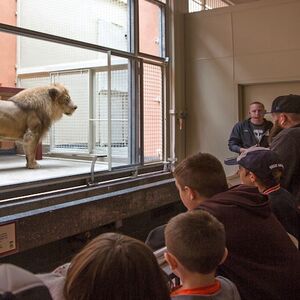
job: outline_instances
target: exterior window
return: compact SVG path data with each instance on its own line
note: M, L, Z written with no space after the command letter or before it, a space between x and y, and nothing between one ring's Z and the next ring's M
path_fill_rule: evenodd
M155 56L161 56L161 57L165 55L164 26L163 20L164 12L163 6L158 3L154 3L146 0L139 0L139 51L143 53Z

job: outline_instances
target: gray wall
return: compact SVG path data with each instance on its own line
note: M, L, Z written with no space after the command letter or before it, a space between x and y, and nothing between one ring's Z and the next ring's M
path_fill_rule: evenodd
M186 147L188 155L201 151L212 153L222 161L226 157L235 155L227 149L227 140L233 125L239 118L238 85L251 85L300 81L300 41L299 37L300 21L300 0L263 0L254 3L212 10L185 15L185 42L186 84L186 98L188 115L187 126L187 138ZM229 175L235 170L226 166L226 171ZM269 98L267 104L271 103Z

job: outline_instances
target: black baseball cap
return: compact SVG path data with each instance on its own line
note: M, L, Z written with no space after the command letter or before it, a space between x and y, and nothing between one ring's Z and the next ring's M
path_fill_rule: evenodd
M287 95L279 96L273 100L271 110L270 114L271 113L299 113L300 115L300 95L296 95L290 94L291 95Z

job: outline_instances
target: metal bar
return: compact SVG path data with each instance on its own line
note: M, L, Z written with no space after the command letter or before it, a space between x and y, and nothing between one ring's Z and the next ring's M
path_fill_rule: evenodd
M140 141L140 161L143 166L144 164L144 120L144 64L142 61L139 66L140 84L140 90L139 105L140 111L139 109L140 117L139 115L140 123L140 135L139 133Z
M3 32L15 34L27 37L43 40L56 43L63 44L76 47L103 52L111 51L115 55L126 58L130 57L135 58L134 54L120 50L112 49L102 46L94 44L76 40L59 36L54 35L41 32L20 27L10 25L2 23L0 23L0 31Z
M92 70L88 70L88 105L89 105L88 109L89 113L88 132L88 153L92 153L95 148L95 129L94 131L95 126L94 122L92 120L94 119L92 119L94 115L93 88L94 83L93 72Z
M106 157L106 155L95 155L93 158L91 166L91 178L90 182L87 183L89 184L95 184L95 166L96 162L99 157Z
M14 34L21 36L37 39L70 46L101 52L106 52L111 51L112 55L119 56L125 58L136 58L136 55L130 52L127 52L98 45L72 39L54 35L41 32L20 27L9 25L4 23L0 23L0 32L4 32ZM141 56L152 58L156 60L164 61L164 58L143 54Z
M112 149L111 145L112 141L112 114L111 95L111 53L112 52L108 51L107 56L107 63L108 67L107 78L107 102L108 108L107 106L108 112L108 158L108 170L111 171L112 167Z

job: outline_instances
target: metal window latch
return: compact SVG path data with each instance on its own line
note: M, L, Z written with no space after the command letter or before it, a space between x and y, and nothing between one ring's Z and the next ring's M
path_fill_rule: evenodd
M177 162L177 158L168 158L167 161L164 162L164 171L167 172L173 172L173 171L175 167L175 163Z
M91 172L90 182L89 180L88 185L92 185L95 184L95 175L94 177L95 169L95 165L98 158L107 157L107 155L95 155L93 158L91 166L90 174Z
M138 167L137 167L133 170L132 175L132 177L135 178L138 176Z
M188 114L186 113L188 112L182 111L178 114L179 126L179 130L182 130L184 126L184 122L186 119Z

